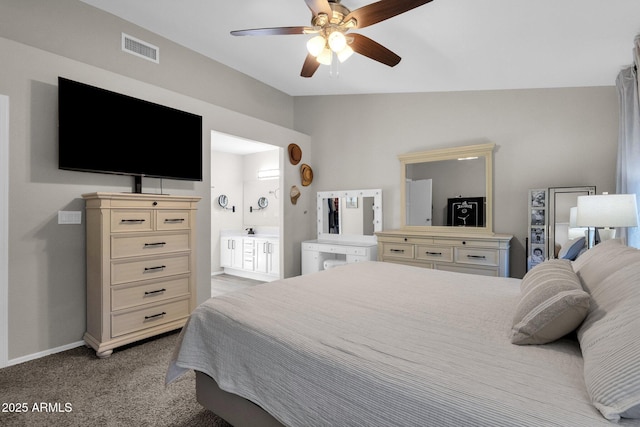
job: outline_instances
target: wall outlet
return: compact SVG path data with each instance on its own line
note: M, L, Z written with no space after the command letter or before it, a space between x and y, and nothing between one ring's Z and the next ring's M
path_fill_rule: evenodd
M58 211L58 224L82 224L82 211Z

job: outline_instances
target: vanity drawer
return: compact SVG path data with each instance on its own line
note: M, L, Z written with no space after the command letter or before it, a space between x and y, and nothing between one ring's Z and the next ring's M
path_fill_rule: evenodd
M490 266L498 266L499 260L499 251L488 249L487 250L470 248L456 248L456 262L462 264L468 264Z
M134 236L126 235L115 235L111 237L112 243L111 247L112 253L112 258L117 258L164 253L190 250L189 232L174 234L146 234Z
M414 245L410 244L406 244L396 243L391 244L385 243L383 247L383 257L395 258L412 259L414 258Z
M175 300L160 304L156 304L149 307L145 306L140 309L112 314L111 322L112 330L112 337L114 337L156 326L183 318L186 318L189 314L189 301L186 297L185 299Z
M346 255L364 256L368 255L368 249L363 247L346 247Z
M190 210L157 210L157 230L165 230L188 229L190 228Z
M111 232L117 233L122 232L149 231L153 230L153 211L149 210L112 210L111 215Z
M123 285L112 288L111 292L112 296L112 311L124 309L149 303L157 302L189 294L189 276L177 279L158 281L141 285Z
M139 259L132 261L116 261L112 262L112 284L117 284L164 277L182 274L189 273L190 258L189 254L167 257L160 257L143 259Z
M437 261L446 262L453 262L453 248L451 247L430 246L426 245L418 245L416 249L416 259Z

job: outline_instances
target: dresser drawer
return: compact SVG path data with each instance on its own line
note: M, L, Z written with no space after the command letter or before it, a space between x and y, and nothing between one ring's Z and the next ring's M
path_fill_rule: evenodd
M488 249L487 250L470 248L456 248L456 262L462 264L468 264L490 266L498 266L499 262L499 251Z
M174 256L149 258L145 259L138 259L130 261L116 261L112 262L112 284L117 284L143 280L153 279L181 274L189 273L190 255L188 254Z
M414 257L414 245L409 244L391 243L385 243L383 247L383 257L399 258L408 259L406 258L413 259Z
M189 299L179 299L160 304L156 304L129 311L112 313L111 322L112 338L129 333L164 324L178 319L185 318L189 315Z
M428 260L446 262L453 262L453 247L445 247L425 245L418 245L416 248L416 253L415 258L422 260Z
M190 241L188 232L174 234L148 234L129 236L131 235L116 235L112 236L111 255L112 258L118 258L165 253L190 250Z
M145 304L157 302L189 294L189 276L170 280L157 281L140 285L122 285L111 289L111 297L112 311L124 309Z
M153 211L149 210L112 210L111 215L111 232L117 233L122 232L149 231L153 230Z
M165 230L190 229L190 211L186 210L157 210L157 230Z

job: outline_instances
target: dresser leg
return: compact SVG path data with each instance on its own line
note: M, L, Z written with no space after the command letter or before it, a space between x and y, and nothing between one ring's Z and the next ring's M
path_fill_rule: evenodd
M106 358L110 357L113 352L112 348L111 350L108 350L100 352L97 351L96 354L97 357L103 359L101 358Z

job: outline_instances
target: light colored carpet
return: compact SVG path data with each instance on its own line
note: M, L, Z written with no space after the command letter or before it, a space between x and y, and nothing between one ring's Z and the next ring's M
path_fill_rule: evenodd
M94 352L84 346L0 370L0 426L106 426L110 427L131 426L207 426L230 427L225 421L200 406L195 397L195 376L192 372L165 388L164 377L178 334L174 332L114 350L112 356L106 359L97 359ZM26 406L26 412L15 411ZM42 412L34 409L35 404L36 409L47 408Z

